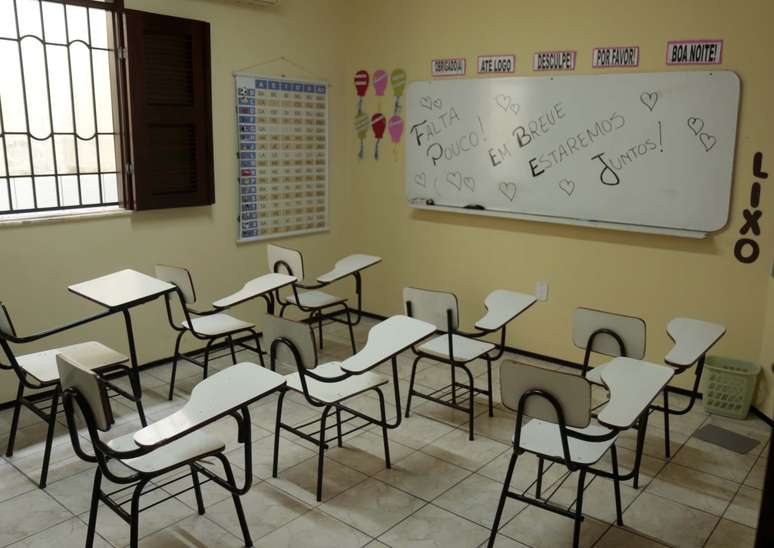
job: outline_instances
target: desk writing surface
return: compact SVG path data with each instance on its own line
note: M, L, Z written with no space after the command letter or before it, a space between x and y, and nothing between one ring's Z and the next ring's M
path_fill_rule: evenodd
M676 344L665 357L665 362L678 367L687 367L693 364L704 354L725 334L726 330L724 326L717 324L686 318L675 318L668 323L667 332Z
M395 315L371 328L368 335L368 339L365 346L361 351L342 362L340 367L345 371L356 374L367 371L435 332L435 326L426 322L402 315Z
M609 389L610 399L598 416L598 421L603 424L612 428L621 429L630 428L655 398L665 387L674 374L673 370L668 367L630 358L617 357L600 368L601 383Z
M214 307L220 309L228 308L276 290L291 284L297 281L297 277L279 273L269 273L250 280L238 291L226 297L220 299L213 302Z
M475 323L476 328L487 330L494 330L498 329L522 313L536 302L536 298L532 295L505 290L500 289L493 292L485 299L485 305L487 309L487 314Z
M242 362L220 371L197 384L193 389L188 402L178 411L134 433L134 441L140 446L149 447L156 446L173 441L207 424L224 417L230 413L276 390L285 384L284 376L251 362Z
M334 269L318 277L317 281L321 283L330 283L365 269L382 261L382 257L360 254L355 254L346 257L336 262Z
M130 269L120 271L69 286L70 291L107 308L117 308L167 293L175 289L174 285Z

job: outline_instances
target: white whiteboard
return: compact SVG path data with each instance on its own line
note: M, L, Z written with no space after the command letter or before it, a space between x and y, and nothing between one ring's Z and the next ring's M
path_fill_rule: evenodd
M462 212L698 236L722 228L727 222L732 180L739 97L739 78L731 71L676 72L542 77L489 78L413 82L407 90L406 191L411 206Z

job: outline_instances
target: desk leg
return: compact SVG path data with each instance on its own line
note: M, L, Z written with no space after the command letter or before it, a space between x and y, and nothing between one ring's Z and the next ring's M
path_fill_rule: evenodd
M142 390L139 377L138 365L132 325L130 313L128 309L124 309L123 312L127 333L130 355L131 366L129 376L140 420L143 426L147 426L147 422L142 403Z
M633 488L638 489L639 473L643 452L648 419L650 410L646 409L641 416L639 421L635 459L633 470Z

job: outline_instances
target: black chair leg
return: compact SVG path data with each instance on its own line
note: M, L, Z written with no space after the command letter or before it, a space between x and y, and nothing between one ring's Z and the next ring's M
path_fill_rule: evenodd
M230 335L227 337L227 341L229 345L231 357L232 357L232 364L236 365L237 363L236 353L234 345L233 339Z
M56 417L60 393L58 385L54 390L51 406L49 413L48 425L41 473L41 477L39 483L39 487L42 489L46 487L48 473L54 433L56 424Z
M585 483L586 469L581 467L579 474L578 482L575 514L573 536L573 548L578 548L580 539L580 530L583 519L582 510L582 506Z
M318 318L318 328L319 344L319 348L322 350L324 346L323 331L323 318L322 311L318 311L317 314Z
M336 407L337 434L337 439L338 447L343 447L343 440L341 422L341 412L339 407Z
M451 373L451 383L452 387L451 398L452 403L456 405L457 404L456 391L457 386L456 379L456 367L454 363L450 363Z
M190 466L191 474L193 485L197 506L197 511L199 515L203 515L205 513L205 509L197 470L196 469L196 465L192 464Z
M141 480L134 489L131 501L130 522L130 548L137 548L139 543L139 504L142 491L148 480Z
M497 509L492 526L488 543L488 548L493 548L501 519L504 507L510 487L511 481L518 455L517 451L515 449L512 454L506 474Z
M668 391L668 387L665 387L663 391L663 404L664 409L663 413L664 417L665 441L665 456L667 459L671 458L670 436L669 423L669 414Z
M182 337L185 332L181 331L178 335L176 339L175 348L172 367L168 397L170 401L173 399L173 394L176 376L176 371L179 354L179 350Z
M253 334L259 359L260 365L265 368L265 364L259 334L255 330L251 330L252 335ZM274 370L276 369L271 369Z
M275 430L274 447L272 471L272 477L276 478L278 475L278 468L279 448L280 440L281 422L283 402L286 391L279 392L277 408Z
M640 416L638 430L637 443L635 451L635 460L633 470L634 475L633 482L633 487L637 490L639 483L639 472L641 464L642 456L644 449L645 437L649 415L649 411L647 410Z
M210 351L215 339L209 339L205 347L204 355L203 372L203 379L206 379L208 377L209 359Z
M544 459L539 456L538 459L538 468L536 484L536 498L540 499L542 491L542 480L544 469Z
M620 485L617 452L615 445L611 445L611 458L614 478L613 479L616 508L617 525L622 526L623 525L620 490Z
M96 529L96 522L100 498L102 473L100 468L97 466L95 473L91 500L90 505L90 509L85 546L85 548L92 548Z
M474 441L474 403L475 393L474 378L467 366L463 365L462 368L468 377L469 387L468 405L469 439L470 441Z
M422 357L417 355L412 365L412 370L410 380L410 384L407 398L405 416L407 418L409 418L412 398L414 391L414 387L416 371L417 366Z
M226 458L221 459L228 483L233 487L232 498L243 535L245 544L248 547L253 546L253 544L239 495L235 492L237 487L231 466Z
M14 408L11 426L6 451L6 457L12 457L13 453L20 414L24 390L24 386L20 380L19 382L16 399L14 404Z
M378 388L375 388L378 395L380 405L382 433L384 449L386 468L391 468L391 462L389 445L385 403L382 391Z
M493 418L493 401L492 378L492 368L491 359L486 359L487 367L487 372L488 394L488 408L489 416Z
M316 499L319 503L322 499L323 468L324 462L324 455L326 443L326 426L327 416L332 406L330 404L324 408L320 424L320 436L319 440L318 463L316 495Z
M353 324L351 318L350 311L349 307L346 305L344 306L345 310L347 319L347 323L353 355L357 353L356 343L355 340L353 328Z

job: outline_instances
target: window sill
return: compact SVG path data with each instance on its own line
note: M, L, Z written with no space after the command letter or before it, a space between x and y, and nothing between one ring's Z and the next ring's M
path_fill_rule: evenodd
M0 228L7 227L13 227L31 224L48 223L69 222L107 217L120 217L132 215L133 211L123 209L117 206L87 208L76 210L56 211L50 212L13 215L0 215Z

